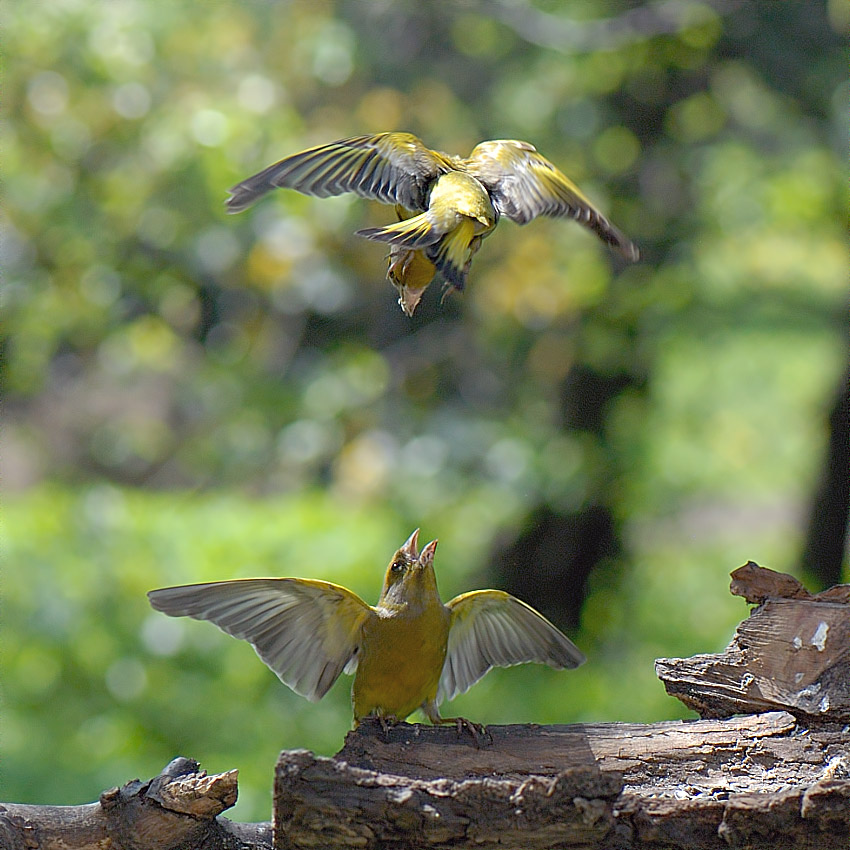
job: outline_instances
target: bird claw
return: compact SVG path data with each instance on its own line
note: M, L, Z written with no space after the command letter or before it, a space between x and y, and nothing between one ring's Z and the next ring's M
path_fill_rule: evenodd
M397 725L401 722L396 717L389 715L370 714L358 721L357 726L364 723L373 727L378 727L385 743L390 743L389 732ZM378 728L373 731L377 732Z
M442 306L451 294L456 291L462 291L457 287L453 284L449 283L444 286L441 296L440 301L440 305Z
M459 738L463 735L464 731L469 733L472 737L477 749L481 749L483 740L487 738L487 745L493 745L493 738L485 724L479 724L462 717L448 719L456 725L457 734Z
M398 722L395 718L383 715L379 715L378 720L383 733L385 743L389 743L389 732Z

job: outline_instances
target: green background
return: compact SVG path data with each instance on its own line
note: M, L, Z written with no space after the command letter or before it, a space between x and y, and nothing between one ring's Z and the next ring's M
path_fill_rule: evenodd
M671 2L638 8L611 2L169 2L60 0L6 8L5 251L7 331L5 350L2 797L21 802L83 803L111 785L155 774L176 754L197 758L209 772L240 769L239 821L269 819L272 766L281 747L335 753L351 723L346 677L314 705L285 689L245 645L202 623L167 619L148 608L145 591L163 585L259 575L307 575L342 583L375 602L387 560L415 526L440 541L435 564L443 596L498 583L492 553L519 534L535 507L574 512L602 500L617 520L623 549L592 572L575 638L590 660L575 673L527 666L493 673L446 709L482 722L648 721L688 715L654 677L654 658L719 651L747 608L727 592L728 572L748 560L796 572L807 513L824 455L828 412L846 360L846 100L843 43L850 21L845 4ZM226 187L288 153L349 134L408 129L434 148L465 155L482 138L525 138L561 167L643 249L644 261L628 268L574 223L540 220L523 229L504 221L475 257L467 291L440 304L436 283L412 321L402 315L384 275L383 248L352 236L356 228L391 221L391 209L348 197L320 200L282 191L236 218L222 211ZM578 369L620 384L590 429L563 426L564 379Z

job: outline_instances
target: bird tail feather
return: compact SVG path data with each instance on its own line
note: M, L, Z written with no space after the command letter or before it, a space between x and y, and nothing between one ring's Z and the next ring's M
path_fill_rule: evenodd
M382 227L361 229L356 231L355 235L409 249L420 249L436 244L440 239L441 233L435 229L427 212Z
M465 285L471 258L473 253L472 244L475 237L475 222L471 219L464 217L457 227L445 236L439 243L435 245L426 253L448 283L457 290L463 290Z

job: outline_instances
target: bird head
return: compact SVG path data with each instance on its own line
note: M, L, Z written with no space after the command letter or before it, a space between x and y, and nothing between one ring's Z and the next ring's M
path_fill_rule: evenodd
M419 529L416 529L402 547L398 549L389 563L379 604L397 606L410 605L429 600L437 593L436 579L433 567L434 555L438 540L432 540L419 551L418 546Z

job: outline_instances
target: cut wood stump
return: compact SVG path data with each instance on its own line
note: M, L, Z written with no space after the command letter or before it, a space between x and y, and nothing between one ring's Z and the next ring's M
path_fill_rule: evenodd
M723 717L756 711L787 710L806 723L819 721L850 722L850 585L839 585L816 595L809 594L793 576L770 571L750 562L732 573L731 592L759 605L738 627L732 641L723 653L682 658L656 660L656 671L667 691L704 717Z

